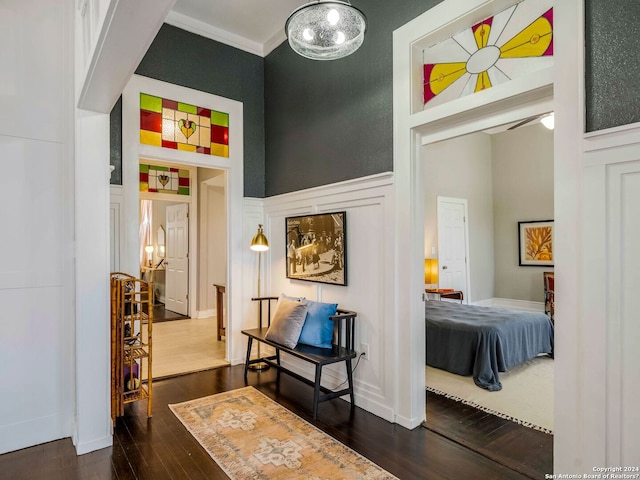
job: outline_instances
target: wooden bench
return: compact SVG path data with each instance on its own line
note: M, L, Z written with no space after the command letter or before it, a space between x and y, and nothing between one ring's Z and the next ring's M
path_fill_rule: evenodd
M244 375L246 382L249 365L263 362L288 374L301 381L314 387L313 416L314 421L317 419L318 403L348 394L350 395L352 409L355 405L354 397L352 360L357 354L354 347L354 330L356 313L342 309L338 309L335 315L329 317L334 323L332 348L321 348L298 343L294 349L269 340L265 338L271 319L272 302L277 301L279 297L258 297L251 300L259 302L259 328L243 330L243 334L248 336L248 341ZM320 385L323 366L344 361L346 369L348 388L334 391ZM315 379L312 381L288 369L281 365L280 356L281 351L315 365ZM250 359L252 347L254 340L275 348L275 355ZM267 325L263 326L263 315L266 310Z

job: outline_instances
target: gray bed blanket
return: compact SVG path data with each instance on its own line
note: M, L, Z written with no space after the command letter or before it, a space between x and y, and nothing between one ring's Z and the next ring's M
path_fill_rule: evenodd
M425 307L426 333L426 364L457 374L467 376L472 375L476 385L491 391L498 391L503 387L499 379L499 373L543 353L553 355L554 337L554 328L549 318L543 313L511 310L499 308L466 305L442 301L427 301Z

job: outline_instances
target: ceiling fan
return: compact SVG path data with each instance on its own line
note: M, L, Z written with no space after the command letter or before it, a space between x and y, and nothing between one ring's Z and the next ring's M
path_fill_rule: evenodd
M554 112L547 112L547 113L536 115L523 120L507 128L507 130L512 130L520 127L532 122L539 120L547 129L553 130L554 126Z

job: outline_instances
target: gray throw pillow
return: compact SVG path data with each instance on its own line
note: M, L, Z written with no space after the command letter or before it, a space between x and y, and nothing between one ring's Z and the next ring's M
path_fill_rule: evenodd
M281 296L276 306L270 326L265 336L266 339L281 344L290 348L294 348L297 344L307 313L307 306L301 302L289 299Z

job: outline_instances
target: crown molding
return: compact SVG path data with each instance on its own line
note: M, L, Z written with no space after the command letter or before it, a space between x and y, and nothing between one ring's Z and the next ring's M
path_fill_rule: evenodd
M276 32L272 37L267 40L263 46L264 56L265 58L269 54L284 42L287 38L283 27L280 31Z
M174 11L170 11L166 18L165 22L169 24L187 31L242 50L263 57L266 55L264 51L264 46L261 44L231 33Z

